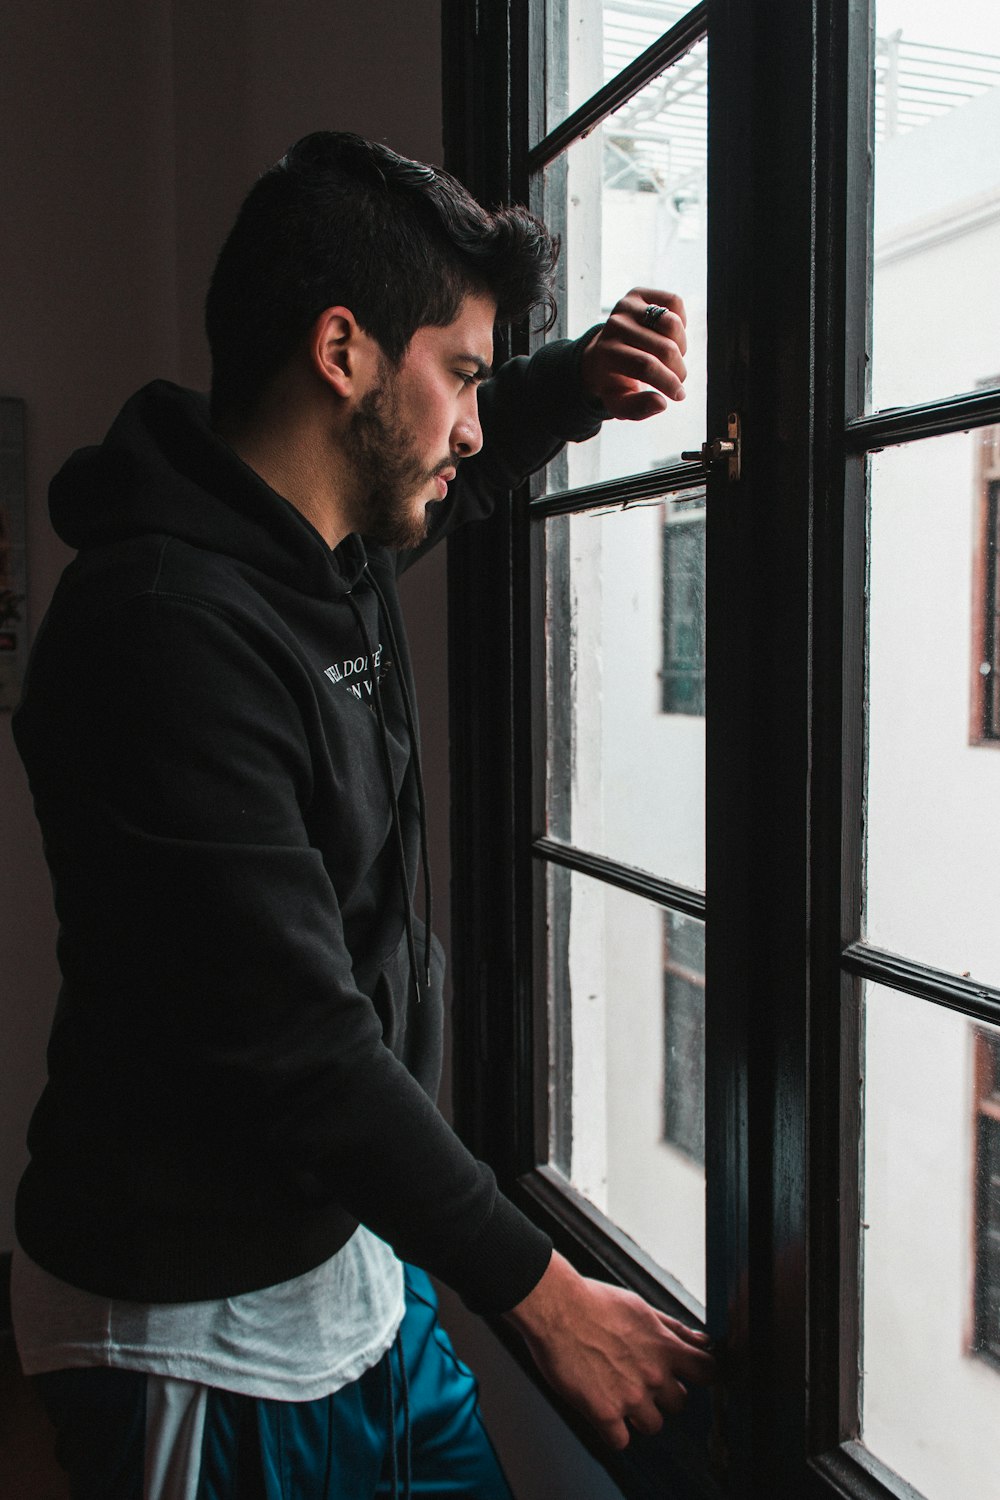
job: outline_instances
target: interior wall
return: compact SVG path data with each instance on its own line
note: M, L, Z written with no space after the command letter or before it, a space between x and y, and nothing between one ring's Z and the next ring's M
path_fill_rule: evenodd
M124 0L106 0L103 28L94 27L93 14L64 0L4 7L0 45L4 76L0 96L0 179L4 184L5 235L0 236L0 392L26 401L28 621L34 631L69 554L49 530L45 502L47 479L70 450L101 435L121 400L154 373L177 370L177 299L175 269L175 201L170 12L168 0L137 7ZM24 1126L43 1077L43 1050L57 987L50 891L23 773L12 744L9 711L0 714L0 1249L12 1245L12 1195L24 1161Z
M242 196L256 175L299 135L316 128L348 128L383 139L408 155L441 160L440 40L438 0L282 0L148 0L141 6L118 0L82 8L67 0L17 0L0 15L0 162L6 232L0 239L0 394L22 397L27 407L29 629L35 631L68 554L48 527L47 480L75 447L99 439L130 392L159 375L202 387L208 379L200 309L214 256ZM58 984L50 890L23 772L13 748L9 713L0 712L0 1253L13 1246L13 1196L24 1163L27 1120L44 1078L44 1049ZM447 1307L457 1342L480 1372L487 1415L522 1500L584 1500L618 1493L488 1332L452 1298ZM440 933L447 941L448 769L443 548L407 577L404 589L420 695Z
M47 480L75 447L98 440L129 393L157 375L203 387L208 370L200 310L214 257L247 186L296 136L316 127L349 127L383 138L416 157L440 157L439 38L435 0L404 6L380 0L386 21L379 27L374 11L320 0L220 0L210 8L190 0L100 0L101 24L70 0L36 0L5 8L0 27L4 80L0 95L0 166L7 232L0 240L0 393L26 400L29 630L36 629L69 554L48 527ZM23 772L13 747L9 712L0 712L0 1251L12 1245L12 1196L23 1165L26 1121L43 1079L43 1051L57 988L51 896ZM419 572L410 591L418 653L429 664L424 714L443 749L432 758L437 808L447 808L442 558ZM438 865L447 861L446 822L438 819ZM373 34L383 37L376 59L368 42Z

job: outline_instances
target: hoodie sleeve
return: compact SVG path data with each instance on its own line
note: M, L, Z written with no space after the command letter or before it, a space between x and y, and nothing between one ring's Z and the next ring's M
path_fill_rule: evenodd
M61 924L60 957L66 983L50 1049L50 1084L32 1129L33 1172L58 1183L66 1264L56 1264L23 1200L20 1231L28 1252L66 1279L144 1301L223 1295L195 1264L191 1237L231 1291L261 1283L255 1253L287 1279L324 1257L303 1227L331 1204L371 1228L405 1258L443 1278L477 1311L503 1312L527 1295L548 1264L551 1242L499 1192L491 1170L471 1155L387 1044L372 1000L357 987L336 892L307 829L318 777L308 692L280 638L199 599L150 593L107 609L71 649L62 631L58 651L41 649L18 730L47 843ZM281 1263L283 1236L298 1243L302 1264Z

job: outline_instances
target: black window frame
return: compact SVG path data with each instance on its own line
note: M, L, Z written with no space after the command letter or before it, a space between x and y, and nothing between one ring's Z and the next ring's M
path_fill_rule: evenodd
M896 1500L915 1494L859 1444L860 1090L864 984L871 981L991 1024L1000 1024L1000 992L863 942L863 785L865 750L867 462L872 451L1000 421L1000 390L993 388L881 413L869 411L873 29L866 0L706 0L540 143L540 73L545 21L530 0L443 0L447 164L487 201L528 199L532 172L708 30L712 94L726 106L709 113L710 363L726 374L710 388L707 437L724 435L729 410L743 418L743 474L734 487L718 467L690 465L539 500L530 490L448 543L452 728L456 1118L468 1141L494 1164L501 1182L582 1269L634 1287L662 1307L691 1316L690 1299L546 1169L547 1040L545 950L539 941L538 870L578 869L704 919L705 899L565 846L540 830L536 773L546 753L542 716L529 713L523 684L544 680L541 644L530 628L543 606L534 517L655 497L699 482L707 485L708 841L707 1018L708 1326L721 1352L723 1396L713 1405L696 1393L684 1420L612 1457L571 1419L628 1495L833 1496Z

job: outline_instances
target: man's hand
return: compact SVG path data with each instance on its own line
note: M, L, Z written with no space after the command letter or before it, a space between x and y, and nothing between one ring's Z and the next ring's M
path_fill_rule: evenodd
M584 387L590 396L601 401L613 417L626 420L642 420L665 410L669 400L683 401L686 372L683 356L686 351L686 315L682 299L671 292L636 287L619 300L602 329L593 337L582 355L581 369ZM665 311L651 323L647 320L646 309L663 307Z
M612 1448L622 1449L629 1443L628 1423L639 1432L653 1434L663 1425L663 1412L678 1412L687 1398L685 1380L705 1385L712 1377L715 1366L704 1336L654 1309L634 1293L583 1277L557 1252L539 1283L527 1297L506 1315L524 1338L540 1370L553 1388L595 1426Z

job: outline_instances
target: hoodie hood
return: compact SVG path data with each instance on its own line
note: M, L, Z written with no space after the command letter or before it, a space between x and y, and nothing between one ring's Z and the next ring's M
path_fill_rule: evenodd
M57 474L50 487L50 513L55 532L78 551L144 535L166 535L231 557L306 594L327 597L353 589L365 566L365 550L358 536L348 536L333 552L304 515L263 481L211 428L207 398L165 381L154 381L127 402L102 443L76 451Z

